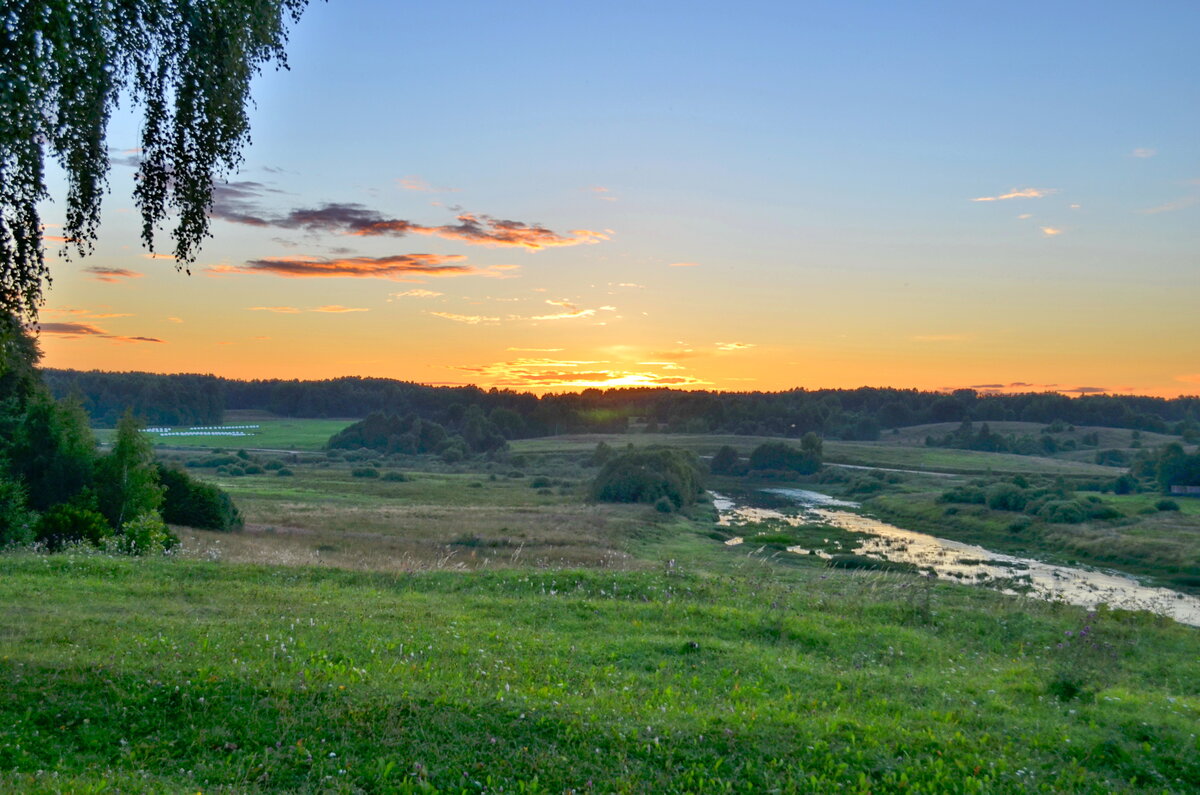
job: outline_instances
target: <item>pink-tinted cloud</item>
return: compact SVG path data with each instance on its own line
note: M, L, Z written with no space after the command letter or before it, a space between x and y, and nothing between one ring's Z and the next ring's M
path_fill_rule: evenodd
M140 342L163 343L162 339L140 336L125 336L111 334L101 328L90 324L82 323L62 322L64 323L44 323L40 325L39 333L71 339L81 339L90 337L104 339L119 343L136 343Z
M567 233L559 233L538 224L496 218L485 214L460 213L455 224L431 226L404 219L390 218L378 211L357 203L328 203L315 208L298 208L281 215L273 215L258 208L255 200L263 188L256 183L240 183L238 187L228 186L215 194L210 214L215 218L246 225L370 237L402 237L412 234L430 235L477 245L519 247L531 250L595 243L609 239L610 233L584 229L571 230Z
M120 268L115 268L99 266L91 266L83 269L84 271L93 275L93 280L110 283L114 283L126 279L139 278L143 276L142 273Z
M420 234L432 235L478 245L522 247L529 250L590 244L609 239L609 233L582 229L570 230L569 234L560 234L540 225L508 220L496 219L490 216L464 213L457 216L458 224L433 227L426 227L409 224L405 231ZM383 223L355 233L361 235L390 234L391 224L407 224L408 222L397 221Z
M449 277L471 275L489 275L487 271L463 264L466 259L464 255L406 254L379 257L320 258L305 256L252 260L240 265L220 265L209 267L208 272L215 275L236 274L265 274L289 278L382 278L400 281L411 280L415 277ZM497 275L493 268L489 274Z
M410 175L396 180L397 185L401 188L405 190L436 193L459 192L459 189L433 186L421 177L413 175Z

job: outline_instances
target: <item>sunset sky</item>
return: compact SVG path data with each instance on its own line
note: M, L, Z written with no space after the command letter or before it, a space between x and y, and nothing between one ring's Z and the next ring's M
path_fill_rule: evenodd
M212 373L236 378L321 378L356 375L539 391L634 385L735 390L873 386L1127 392L1170 396L1200 392L1200 3L1182 2L824 2L397 3L386 0L314 2L291 36L288 71L266 73L256 84L253 138L243 169L218 190L210 239L189 276L142 250L131 195L137 117L122 114L109 129L114 164L97 253L83 260L51 260L54 283L41 317L44 364L53 367ZM43 215L52 240L66 193L58 181Z

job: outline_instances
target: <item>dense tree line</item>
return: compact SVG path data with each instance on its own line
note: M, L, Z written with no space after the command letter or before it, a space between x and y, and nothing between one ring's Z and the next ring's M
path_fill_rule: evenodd
M345 428L330 439L327 447L349 449L367 448L391 454L437 454L449 462L461 460L471 454L487 453L504 449L508 443L499 425L487 416L478 405L472 405L453 420L449 429L436 421L420 419L414 412L403 416L374 411L366 418ZM494 416L507 410L493 409Z
M54 394L64 398L75 392L95 422L110 423L129 405L150 424L211 424L219 422L222 410L262 410L289 417L335 417L362 418L376 412L402 417L411 415L449 427L458 427L470 406L478 407L507 439L584 432L621 432L632 429L673 433L721 433L799 437L811 431L829 439L872 440L888 429L928 423L1020 421L1126 428L1158 432L1200 427L1200 397L1162 398L1139 396L1088 395L1074 398L1055 393L984 394L968 389L950 393L884 388L844 390L791 390L779 392L719 392L640 388L598 390L540 396L508 390L484 390L473 386L437 387L386 379L349 377L317 381L281 380L240 381L207 376L50 370L45 375Z
M43 382L37 366L39 353L36 343L11 314L0 312L0 546L37 542L52 550L80 542L113 551L139 554L167 549L177 541L163 520L204 527L194 516L209 510L211 501L225 502L229 499L215 488L195 482L183 472L166 472L155 462L152 449L132 412L127 410L117 422L117 433L108 453L98 450L83 405L76 399L55 400ZM232 529L229 524L215 529Z

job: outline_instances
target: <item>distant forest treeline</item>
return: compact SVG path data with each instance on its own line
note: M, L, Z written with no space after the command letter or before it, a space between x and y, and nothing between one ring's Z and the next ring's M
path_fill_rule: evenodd
M586 389L581 392L542 396L505 390L423 385L387 379L347 377L320 381L276 380L237 381L208 375L170 375L46 369L43 377L57 398L76 394L95 423L112 427L127 405L151 425L205 425L221 423L225 410L261 410L288 417L365 417L373 412L416 417L448 425L459 425L466 411L476 405L509 439L578 432L623 432L633 425L652 432L725 433L798 437L811 430L828 438L871 440L887 429L935 422L1000 421L1060 422L1163 432L1200 421L1200 397L1160 398L1140 396L1090 395L1074 398L1055 393L992 395L965 389L949 393L886 388L795 390L779 392L728 392L684 391L661 388Z

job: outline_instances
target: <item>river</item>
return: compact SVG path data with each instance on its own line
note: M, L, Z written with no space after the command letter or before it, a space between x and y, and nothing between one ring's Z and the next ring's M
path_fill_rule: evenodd
M1048 600L1057 600L1089 608L1103 603L1112 608L1152 611L1192 626L1200 626L1200 599L1164 588L1146 586L1131 577L1113 572L1057 565L993 552L981 547L907 530L846 509L859 507L857 503L840 500L821 493L799 489L782 488L764 490L794 501L796 511L740 506L727 496L712 493L722 526L735 527L776 520L793 526L818 523L855 533L855 548L838 551L891 561L914 564L945 579L995 587L1007 593L1022 593ZM830 557L830 553L797 546L787 548L789 552ZM725 542L731 546L740 543L740 536Z

